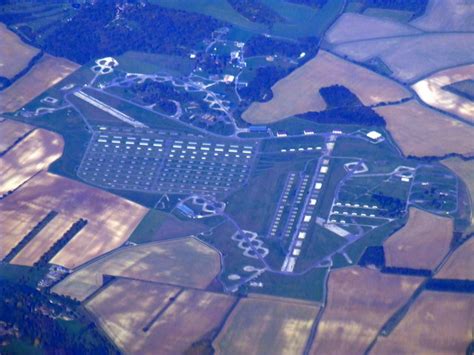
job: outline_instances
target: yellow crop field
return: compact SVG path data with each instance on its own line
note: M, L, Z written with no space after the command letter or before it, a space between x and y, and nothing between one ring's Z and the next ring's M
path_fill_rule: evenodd
M5 112L13 112L19 109L36 97L52 86L56 84L79 68L79 65L63 58L55 57L45 54L30 71L7 88L0 93L0 113Z
M474 80L474 64L471 64L440 71L412 85L412 87L421 99L427 104L438 109L451 113L469 121L474 122L474 102L464 97L455 94L443 88L445 86L458 82L466 80Z
M261 296L250 296L247 298L241 299L224 326L214 343L217 354L302 354L310 333L312 325L319 311L319 305L296 300Z
M323 111L326 107L326 103L319 93L319 89L337 84L345 86L352 92L366 105L371 105L383 102L397 101L410 96L409 92L402 86L393 81L360 66L353 64L325 51L320 50L316 57L294 71L289 75L276 83L272 88L273 98L267 102L261 103L255 102L243 113L242 118L246 121L253 124L263 124L276 122L291 116L311 111Z
M6 120L0 121L0 153L5 151L7 149L13 144L21 137L33 129L35 129L32 126L22 123L8 119L4 119Z
M6 154L0 158L0 195L4 194L15 189L34 175L47 167L62 155L64 143L62 137L55 133L41 129L37 129L29 135L14 147Z
M393 313L401 307L410 297L423 280L424 278L384 274L376 270L354 267L331 271L328 282L328 301L322 317L317 328L317 332L310 351L311 354L329 354L334 353L336 348L338 354L363 354L378 333L380 329Z
M25 43L13 32L8 29L4 23L0 23L0 76L11 79L13 77L26 67L32 58L40 52L40 50Z
M384 247L386 262L386 266L399 267L403 267L417 269L427 269L432 270L441 262L443 258L449 251L453 233L454 226L453 219L445 217L441 217L415 208L410 208L409 217L407 224L384 242Z
M91 294L102 285L102 275L121 276L140 280L160 282L191 287L204 288L216 277L220 270L220 258L217 252L194 238L189 237L165 241L148 243L119 249L77 270L53 288L54 292L72 297L81 301Z
M466 354L466 350L473 339L474 319L473 315L474 305L474 297L470 294L424 291L416 300L405 316L388 337L379 337L370 354Z
M472 138L474 134L474 128L467 124L454 120L448 116L428 108L414 101L411 101L401 104L375 108L375 111L381 115L386 120L388 129L405 155L422 156L441 156L452 153L457 153L465 155L470 155L474 154L474 141Z

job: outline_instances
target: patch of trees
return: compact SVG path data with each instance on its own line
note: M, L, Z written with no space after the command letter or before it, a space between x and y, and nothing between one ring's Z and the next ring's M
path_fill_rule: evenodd
M132 90L142 102L148 105L155 104L161 108L165 112L169 114L174 114L176 110L176 105L169 100L182 101L189 101L193 99L186 91L178 91L172 84L166 83L161 83L148 79L141 83L132 86Z
M345 87L339 85L336 85L320 89L319 92L327 104L327 110L320 112L310 112L298 115L298 117L321 123L336 124L350 124L372 126L385 126L386 123L382 116L379 115L369 107L364 106L357 97Z
M6 327L17 328L21 341L37 348L39 353L54 354L118 354L118 352L97 329L94 323L89 319L77 312L78 303L65 297L43 293L25 285L14 283L4 280L0 280L0 294L2 295L0 303L0 320L6 323ZM0 336L1 347L16 339L15 334L5 335ZM66 315L72 320L66 321L56 318L61 315Z
M402 201L401 199L385 195L380 193L372 194L372 197L377 203L380 206L385 210L380 210L380 214L385 217L389 217L391 218L398 217L402 215L405 208L405 201Z
M394 10L409 11L414 13L411 19L421 16L426 10L427 5L429 0L365 0L363 1L365 8L371 7L374 8L380 8Z
M303 38L293 42L280 40L275 38L260 35L252 37L249 41L246 42L244 49L244 53L246 57L261 55L277 55L289 57L298 57L302 52L306 52L305 58L310 58L316 55L319 45L319 39L316 37L311 37Z
M373 265L374 266L378 269L385 267L385 257L384 250L382 246L371 246L367 247L359 261L358 265L365 267Z
M329 87L324 87L319 90L320 95L322 96L326 103L329 109L340 107L352 107L363 106L362 102L358 98L358 97L345 87L341 85L334 85Z
M61 249L83 228L84 228L88 221L81 218L72 225L64 234L61 238L54 243L48 251L44 253L41 257L34 265L36 267L42 267L46 265L59 251Z
M211 17L200 14L165 8L143 2L138 2L114 0L115 1L99 1L83 5L74 17L69 21L64 23L44 39L44 49L48 52L58 56L62 56L82 64L98 57L114 55L119 55L129 50L171 54L188 54L189 48L206 38L216 29L223 26L223 23Z
M267 25L271 27L274 23L279 22L284 22L284 18L282 17L275 11L263 3L259 0L227 0L232 7L243 16L249 20L253 22L260 23Z
M231 60L229 54L224 54L204 53L200 53L196 59L197 65L210 74L222 74L227 66Z
M25 246L59 213L55 211L50 211L43 219L36 224L33 228L15 247L4 257L3 262L10 262L20 251Z
M244 87L239 90L239 93L244 100L253 101L267 101L271 99L273 95L271 88L276 82L284 77L289 74L289 70L273 65L271 66L262 67L257 69L255 77L248 83L247 87Z

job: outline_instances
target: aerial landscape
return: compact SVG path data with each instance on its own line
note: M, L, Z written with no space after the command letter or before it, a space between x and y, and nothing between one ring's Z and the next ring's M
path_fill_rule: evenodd
M6 0L0 4L0 354L474 354L474 0Z

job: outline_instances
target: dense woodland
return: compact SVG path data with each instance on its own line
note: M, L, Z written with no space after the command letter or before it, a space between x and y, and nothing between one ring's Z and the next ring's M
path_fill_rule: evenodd
M177 91L171 83L161 83L148 79L143 82L133 85L131 89L133 92L143 103L148 105L155 104L162 110L168 114L174 114L176 110L176 105L169 100L173 100L181 102L192 101L191 95L184 91Z
M304 38L294 42L283 41L263 36L253 36L245 45L245 56L272 55L276 55L288 57L294 59L304 52L305 56L297 61L291 68L283 68L277 65L271 65L264 67L258 68L254 77L248 84L248 86L240 89L239 93L244 100L248 103L255 101L267 101L271 99L273 95L270 88L278 81L289 74L295 69L316 55L319 48L319 39L315 37Z
M327 104L327 110L320 112L310 112L299 115L299 117L321 123L344 124L358 124L366 126L385 126L386 123L384 119L369 107L364 106L357 97L348 89L343 86L337 85L327 87L325 88L321 88L319 92Z
M288 70L275 65L263 67L257 69L255 77L249 82L247 87L242 87L239 91L240 96L249 103L253 101L267 101L271 99L273 95L271 89L271 88L276 82L284 77L289 74Z
M159 53L174 54L187 54L189 50L204 39L209 37L212 32L224 24L211 17L193 13L164 8L156 5L138 3L134 4L120 1L100 1L92 5L84 5L70 21L64 23L44 40L44 50L52 54L65 57L81 64L85 63L95 58L103 56L118 55L130 50Z
M15 330L0 336L0 353L8 353L15 349L9 348L1 348L16 341L19 336L23 347L28 346L37 353L43 352L47 354L113 354L118 352L98 331L94 323L83 315L77 312L79 306L78 303L64 297L44 293L25 285L4 280L0 280L0 293L2 297L0 304L0 320L6 330ZM66 316L69 320L60 319Z

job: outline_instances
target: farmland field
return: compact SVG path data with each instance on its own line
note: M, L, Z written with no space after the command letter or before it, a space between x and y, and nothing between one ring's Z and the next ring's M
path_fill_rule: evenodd
M418 95L426 104L441 110L448 112L471 122L474 122L474 102L466 97L461 96L449 91L446 87L451 84L466 80L474 80L474 64L457 67L438 72L412 85L412 88L416 91Z
M26 181L42 170L45 169L62 155L64 143L62 137L52 132L41 129L37 129L16 145L6 154L0 158L0 195L4 194L17 188Z
M241 300L233 311L214 343L217 355L230 353L239 354L260 354L264 353L279 354L295 354L303 352L313 322L319 310L319 305L311 303L267 296L252 296Z
M413 82L438 70L463 64L474 60L474 51L470 50L474 47L474 34L468 33L448 33L446 34L425 34L366 40L353 42L336 46L333 50L340 55L347 56L351 59L362 63L374 58L380 58L390 69L393 73L393 77L403 82Z
M409 212L409 216L408 223L401 229L385 241L384 246L386 261L386 265L392 267L400 267L418 269L426 269L433 270L441 261L444 256L448 253L453 235L453 220L449 218L437 216L419 209L411 208Z
M445 279L472 280L470 281L474 281L474 238L472 237L463 244L450 255L446 262L435 276L436 278Z
M180 289L177 287L141 281L125 279L117 279L109 284L99 293L89 301L85 303L85 307L97 317L99 323L114 342L119 348L128 352L137 351L141 350L146 339L150 335L142 330L148 322L165 307L172 297L175 297ZM135 301L139 298L140 302Z
M160 354L169 354L182 353L220 324L227 311L234 301L233 297L225 295L195 290L184 290L174 286L134 280L118 279L110 284L86 303L86 308L94 314L108 335L120 349L127 353L156 353L158 348ZM135 301L140 298L140 302Z
M29 132L35 128L27 124L22 123L8 119L0 121L0 131L2 132L0 136L0 154L13 145L16 141Z
M424 291L411 306L407 314L391 333L386 337L379 337L371 353L376 354L399 354L403 353L410 354L424 353L437 354L465 354L468 347L472 340L474 321L472 314L474 307L474 297L469 294L458 294L442 292L434 292Z
M407 301L423 280L422 278L383 274L375 270L352 267L331 272L328 283L328 301L318 325L316 336L311 348L311 354L325 354L330 353L337 348L339 353L362 354L376 336L379 330L395 311Z
M249 0L49 1L26 0L1 3L0 9L0 105L0 290L8 294L0 305L0 353L74 354L96 353L210 355L215 354L316 354L462 354L472 352L474 265L474 171L474 49L473 0L343 0Z
M87 225L79 231L69 243L54 256L51 262L70 268L77 267L93 258L118 247L124 243L148 209L114 195L69 179L48 173L42 172L29 181L18 190L0 203L20 209L25 205L34 205L49 210L54 210L76 220L82 218L88 221ZM127 218L127 224L120 223Z
M385 118L387 123L387 127L397 143L405 155L420 156L443 156L450 153L455 153L469 155L474 154L474 140L471 139L474 132L474 127L455 120L445 115L425 107L415 101L410 101L400 104L376 108L375 111Z
M48 55L44 55L38 62L29 72L6 89L0 92L0 113L5 112L13 112L19 109L49 88L59 82L80 67L78 65L63 58L59 58Z
M474 16L474 3L464 0L431 0L424 15L411 22L412 25L426 31L474 31L474 23L472 19Z
M352 13L344 13L332 27L327 31L325 39L332 44L336 44L353 41L392 36L416 34L421 32L409 26L393 21L385 19L381 19L360 14Z
M219 272L220 268L219 254L194 238L184 238L167 241L150 243L119 249L94 262L90 263L79 269L56 286L53 291L57 293L67 295L82 301L102 285L102 274L125 277L141 280L161 282L191 287L204 288L210 283Z
M273 123L294 115L311 111L322 111L326 108L326 104L319 93L319 89L337 84L345 86L361 100L364 105L372 105L382 102L398 101L410 96L409 92L401 86L394 82L364 68L341 59L327 52L320 50L317 56L278 82L272 87L273 95L272 99L266 103L255 102L243 113L242 118L248 122L255 124Z
M8 29L4 23L0 23L0 77L4 77L10 79L27 67L31 59L40 52L40 50L23 42L18 35Z
M8 198L0 203L0 223L2 231L2 236L0 239L0 259L2 259L45 217L50 211L39 206L25 205L19 210L15 204L10 204Z
M58 215L52 219L45 227L14 257L11 263L20 265L31 266L40 259L42 255L50 249L55 242L63 236L76 220L74 217L60 215Z
M218 327L223 320L227 312L235 300L233 296L196 290L184 290L157 320L155 320L148 330L149 335L143 345L142 350L145 353L154 353L159 348L161 354L173 354L182 353L189 349L192 345L210 332Z

